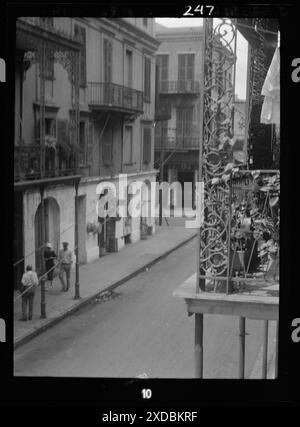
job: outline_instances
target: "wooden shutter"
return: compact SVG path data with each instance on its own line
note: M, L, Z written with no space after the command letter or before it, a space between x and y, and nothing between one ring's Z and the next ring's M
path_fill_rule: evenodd
M112 156L113 136L113 129L111 128L104 133L102 141L102 161L104 165L111 165L112 163Z
M111 163L112 152L111 148L111 143L106 141L104 141L102 147L102 152L103 164L106 165L110 165Z
M146 163L150 163L151 161L151 128L149 127L145 127L143 130L143 162Z
M194 80L194 54L188 54L187 57L187 64L186 79L189 80Z
M123 153L123 164L127 164L132 163L132 127L130 126L125 126L124 138Z
M167 55L163 55L162 58L161 79L161 81L167 81L168 79L168 68L169 56Z
M144 68L144 101L146 102L150 102L151 92L151 61L149 58L145 57Z
M184 81L186 79L185 70L185 55L183 54L179 54L178 57L178 80L180 81Z
M176 113L176 127L178 135L181 135L183 131L183 108L177 108Z
M104 39L104 82L111 82L112 70L112 44L108 39Z
M91 122L89 122L87 127L88 131L88 135L87 142L88 140L87 155L87 163L88 165L92 165L93 151L93 123Z

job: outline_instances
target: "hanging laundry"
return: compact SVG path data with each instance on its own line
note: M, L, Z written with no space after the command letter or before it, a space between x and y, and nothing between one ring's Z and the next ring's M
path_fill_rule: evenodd
M262 107L261 116L261 123L268 124L280 124L280 55L279 48L277 47L274 54L272 61L265 80L262 90L261 94L265 97Z

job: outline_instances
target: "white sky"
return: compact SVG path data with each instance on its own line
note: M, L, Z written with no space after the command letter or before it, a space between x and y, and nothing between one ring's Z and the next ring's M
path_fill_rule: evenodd
M236 86L235 91L240 99L246 99L246 86L247 66L247 62L248 44L242 35L238 32L237 41L237 48L236 81ZM177 27L198 26L202 26L203 22L203 18L196 18L193 17L189 18L155 18L156 22L167 27Z

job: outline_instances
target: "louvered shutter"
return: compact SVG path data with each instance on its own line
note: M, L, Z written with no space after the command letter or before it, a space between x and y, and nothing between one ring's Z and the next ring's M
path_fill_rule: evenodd
M146 102L150 102L151 94L151 61L149 58L145 58L144 67L144 101Z
M88 140L87 155L87 163L88 165L92 165L93 151L93 126L92 122L89 122L88 125L87 130L88 128L88 135L87 142Z
M162 58L162 62L161 79L163 81L167 81L168 79L168 68L169 56L167 55L163 55Z
M185 76L185 55L179 54L178 57L178 80L180 81L184 81L186 77Z
M150 163L151 161L151 128L149 127L145 127L143 131L143 162L146 163Z
M186 76L187 74L187 80L194 80L194 54L188 54L187 57L187 71Z

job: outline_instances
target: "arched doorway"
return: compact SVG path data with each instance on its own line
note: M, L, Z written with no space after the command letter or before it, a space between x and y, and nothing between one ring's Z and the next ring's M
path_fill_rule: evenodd
M60 209L58 203L53 197L49 197L44 199L44 213L45 235L45 243L49 242L53 245L53 249L57 255L60 247ZM43 260L43 256L44 248L41 247L43 243L42 232L42 207L40 202L35 215L35 245L36 253L35 251L36 270L38 274L42 273Z

